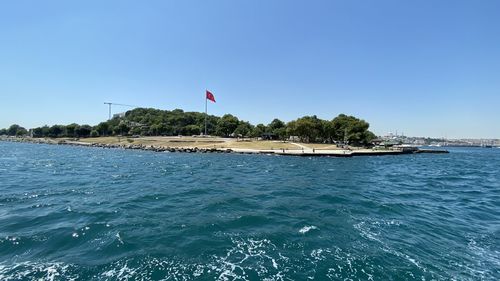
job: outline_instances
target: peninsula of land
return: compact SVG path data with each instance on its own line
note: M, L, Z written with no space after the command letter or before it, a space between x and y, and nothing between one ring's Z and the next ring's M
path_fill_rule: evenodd
M203 153L226 153L249 154L266 154L290 156L315 157L342 157L396 155L420 153L449 153L445 150L431 149L424 149L413 147L404 146L382 147L374 147L370 148L362 147L345 147L328 144L317 144L283 141L240 139L213 137L137 137L133 138L121 137L107 137L76 139L66 138L41 138L11 137L1 136L0 141L23 142L41 144L64 145L107 148L139 150L162 152Z
M428 152L436 153L445 151L433 150L429 151L380 140L369 129L369 123L356 117L341 114L331 120L324 120L314 116L306 116L286 123L276 118L267 125L261 124L253 125L230 114L219 117L197 112L187 112L177 109L172 111L153 109L137 108L122 114L118 114L106 121L94 126L74 124L46 126L28 129L15 124L5 129L0 130L0 139L8 141L100 147L109 148L138 149L162 152L198 152L203 153L220 152L287 155L294 156L321 156L344 157L374 155L392 155Z

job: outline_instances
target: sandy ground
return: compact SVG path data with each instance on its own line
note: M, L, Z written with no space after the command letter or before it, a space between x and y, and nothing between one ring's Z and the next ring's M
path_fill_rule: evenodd
M169 147L180 148L203 148L238 149L261 150L303 150L299 145L288 142L276 141L262 141L245 139L219 138L186 137L143 137L137 138L115 137L100 137L98 138L90 138L80 139L79 142L110 144L130 144L149 145Z
M89 143L112 144L130 144L151 146L177 148L222 149L230 149L236 152L255 153L272 153L293 155L308 154L343 155L352 153L354 151L358 153L374 153L372 149L355 148L345 149L339 148L335 145L329 144L316 144L292 142L274 141L266 141L251 139L242 139L211 137L188 137L181 136L177 137L142 137L138 138L124 137L104 137L80 139L79 142ZM385 150L380 152L388 152Z

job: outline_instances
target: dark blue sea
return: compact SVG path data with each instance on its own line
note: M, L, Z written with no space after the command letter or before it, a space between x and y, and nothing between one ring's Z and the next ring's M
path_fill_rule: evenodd
M265 155L205 154L184 154L0 142L0 280L457 280L500 280L500 149L453 149L446 155L418 155L342 158L301 158Z

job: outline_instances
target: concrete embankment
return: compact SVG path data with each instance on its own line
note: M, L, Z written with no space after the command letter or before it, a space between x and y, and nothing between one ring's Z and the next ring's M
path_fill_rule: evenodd
M347 150L329 151L302 152L280 152L274 153L280 155L294 156L305 157L347 157L370 156L376 156L399 155L415 154L428 153L437 154L446 153L450 153L445 150L416 150L412 151L394 150L372 150L364 149L362 150L357 150L351 151Z
M446 154L450 152L448 150L436 149L420 149L415 153L419 153L436 154Z

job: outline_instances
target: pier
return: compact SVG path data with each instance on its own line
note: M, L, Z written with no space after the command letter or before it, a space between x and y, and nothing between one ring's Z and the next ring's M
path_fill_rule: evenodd
M429 149L425 149L413 148L415 149L379 150L370 149L350 150L279 150L260 150L238 149L231 149L231 151L235 153L248 154L271 154L285 156L310 157L336 157L345 158L363 156L379 156L396 155L419 154L446 154L450 152L446 150Z

